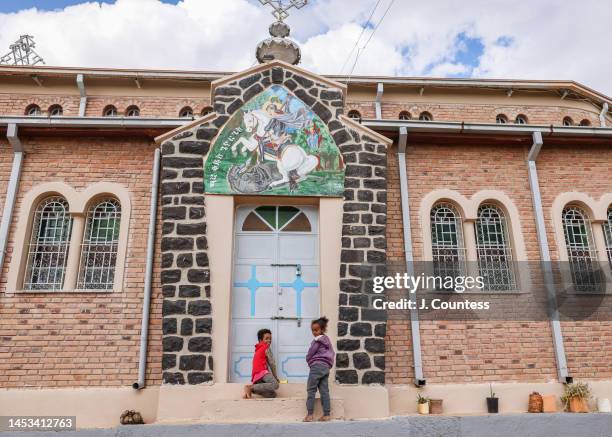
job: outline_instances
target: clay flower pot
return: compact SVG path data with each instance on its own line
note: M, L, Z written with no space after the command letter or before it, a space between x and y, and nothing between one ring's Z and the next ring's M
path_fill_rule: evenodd
M441 399L430 399L430 414L442 414L443 410L442 405L443 400Z
M418 413L424 415L430 414L429 413L429 403L418 403L417 405Z
M577 413L584 413L588 412L588 408L587 404L586 399L585 399L581 397L572 397L569 402L569 408L570 412Z

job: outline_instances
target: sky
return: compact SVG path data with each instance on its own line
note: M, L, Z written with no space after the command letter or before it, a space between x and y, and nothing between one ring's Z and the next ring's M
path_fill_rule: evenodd
M323 74L575 80L608 95L612 95L612 50L609 43L609 24L612 20L612 0L583 0L576 2L553 0L508 1L502 0L311 0L307 6L299 10L291 10L287 21L302 50L302 67ZM65 66L204 70L209 71L236 71L254 66L256 44L268 36L267 27L273 20L270 7L261 5L258 0L0 0L0 56L23 33L35 36L36 50L48 65Z

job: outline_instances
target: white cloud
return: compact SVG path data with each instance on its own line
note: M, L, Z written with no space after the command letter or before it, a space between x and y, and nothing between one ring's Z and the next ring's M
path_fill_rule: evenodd
M608 40L603 36L612 16L612 2L585 0L576 5L556 0L534 0L527 2L509 2L505 0L465 0L459 4L452 0L425 2L397 0L360 57L353 74L396 75L445 75L472 74L479 77L559 79L577 80L602 92L612 95L612 83L609 79L612 65ZM116 4L87 3L52 12L44 12L31 9L12 14L0 14L0 48L5 48L24 32L35 34L38 51L50 65L221 70L238 70L254 65L254 50L257 43L267 36L267 28L272 19L269 9L252 0L184 0L175 5L164 4L156 0L118 0ZM322 73L339 73L376 1L372 0L316 0L300 11L293 11L288 21L303 50L303 67ZM457 39L460 34L480 40L484 47L481 57L468 66L456 56L462 45ZM381 0L372 22L379 21L390 0ZM363 46L371 33L368 29L358 47ZM349 72L355 59L353 55L344 71ZM500 37L511 44L499 44Z

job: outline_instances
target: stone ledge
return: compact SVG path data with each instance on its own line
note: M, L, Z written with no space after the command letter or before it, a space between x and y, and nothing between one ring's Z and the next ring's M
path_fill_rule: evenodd
M208 400L202 401L202 411L201 422L210 423L282 423L302 421L305 415L306 398L293 397L285 398L279 397L271 399L253 397L253 399L227 400ZM344 400L331 397L331 414L333 419L338 420L344 419ZM318 419L322 414L321 401L318 397L315 401L315 410L314 417Z

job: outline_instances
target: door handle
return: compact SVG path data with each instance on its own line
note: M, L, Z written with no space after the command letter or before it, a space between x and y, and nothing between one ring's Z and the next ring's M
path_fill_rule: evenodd
M279 264L273 263L275 264L270 264L270 266L277 267L296 267L296 276L298 276L298 277L302 275L302 268L301 264Z

